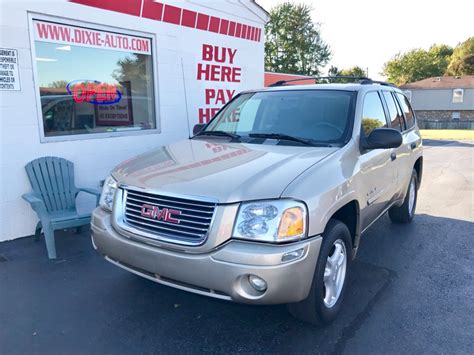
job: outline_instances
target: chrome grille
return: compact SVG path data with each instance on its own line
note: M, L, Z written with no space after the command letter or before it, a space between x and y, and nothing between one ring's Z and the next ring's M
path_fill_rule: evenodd
M187 244L200 244L206 239L211 223L216 205L214 202L201 201L155 194L131 189L124 189L125 207L123 213L124 222L128 225L136 229L135 233L145 235L139 231L147 232L145 236L160 240L164 239L171 242ZM156 207L160 210L164 209L181 211L180 215L176 216L179 220L179 224L144 216L142 214L142 209L144 204Z

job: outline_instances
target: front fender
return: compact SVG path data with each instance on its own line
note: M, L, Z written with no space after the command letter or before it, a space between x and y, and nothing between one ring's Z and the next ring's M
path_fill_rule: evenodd
M350 143L334 154L309 169L299 176L283 191L282 196L301 200L307 203L309 218L309 235L318 235L323 233L328 222L338 210L352 201L356 201L360 206L360 196L358 196L356 176L358 171L357 156L358 152L354 149L352 144ZM359 235L358 229L355 237Z

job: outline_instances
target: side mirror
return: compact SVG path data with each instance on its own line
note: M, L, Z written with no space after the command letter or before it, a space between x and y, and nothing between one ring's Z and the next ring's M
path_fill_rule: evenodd
M363 149L384 149L395 148L399 147L402 143L403 139L401 133L395 129L387 128L377 128L379 129L374 129L366 139L363 145Z
M202 129L207 125L205 124L196 124L193 128L193 135L195 135L202 131Z

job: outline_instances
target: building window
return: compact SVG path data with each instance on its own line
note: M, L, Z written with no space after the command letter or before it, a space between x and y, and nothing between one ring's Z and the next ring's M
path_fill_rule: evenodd
M33 20L35 56L44 136L46 139L54 137L93 134L155 129L156 125L154 90L152 44L151 38L135 36L124 34L37 20Z
M452 102L455 103L461 103L463 102L463 98L464 90L462 89L454 89L453 91Z
M459 120L461 117L460 112L452 112L452 120Z

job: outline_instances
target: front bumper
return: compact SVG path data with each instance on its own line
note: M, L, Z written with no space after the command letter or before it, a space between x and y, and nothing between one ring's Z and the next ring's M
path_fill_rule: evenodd
M110 214L99 208L94 211L92 221L92 241L95 248L109 261L129 271L159 283L203 295L238 302L256 304L276 304L297 302L306 298L309 293L322 239L321 237L314 237L304 241L283 245L274 245L232 240L215 249L199 254L193 254L165 249L139 242L118 233L112 225ZM267 289L264 293L257 291L249 284L248 275L255 275L266 280ZM282 262L282 255L299 249L304 249L302 256L290 262Z

